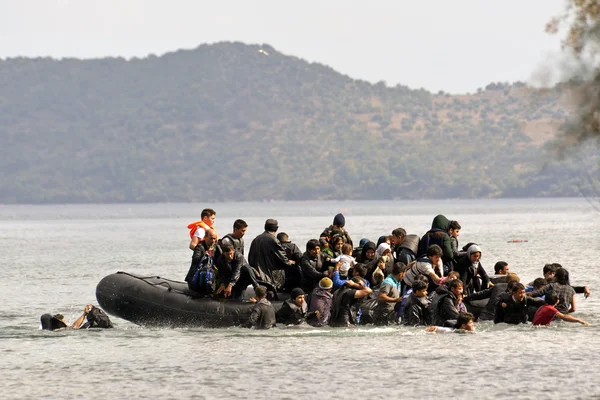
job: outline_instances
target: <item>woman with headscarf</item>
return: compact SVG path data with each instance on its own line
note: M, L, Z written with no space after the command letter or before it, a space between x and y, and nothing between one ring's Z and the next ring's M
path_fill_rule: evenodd
M463 282L463 292L465 296L475 292L478 292L488 287L489 283L489 278L485 270L479 261L482 254L481 248L476 244L471 244L467 249L466 254L458 259L454 269L456 271L460 273L460 278Z
M390 274L394 263L394 259L391 255L391 245L384 241L376 249L374 258L368 264L368 269L366 279L368 280L375 286L382 282L385 277Z

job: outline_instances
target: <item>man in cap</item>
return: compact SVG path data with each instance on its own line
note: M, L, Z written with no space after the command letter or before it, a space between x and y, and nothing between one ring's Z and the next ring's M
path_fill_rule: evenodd
M331 291L333 287L333 281L327 277L325 277L320 280L318 285L311 293L309 306L308 310L310 314L314 312L315 317L306 319L311 326L320 327L328 325L330 320L333 298Z
M249 250L248 259L249 264L258 273L259 279L273 285L278 289L283 289L285 282L285 270L293 268L293 262L290 262L283 248L275 235L278 229L278 222L274 219L267 219L265 223L265 231L253 239Z
M281 308L277 311L276 316L277 322L287 325L298 325L304 322L309 317L313 317L315 313L308 314L308 308L305 299L305 292L300 288L294 288L291 292L290 298L283 303Z
M352 240L349 234L345 229L345 218L342 213L338 213L333 220L333 224L326 228L320 236L320 238L329 243L333 237L333 236L337 234L342 236L344 240L344 243L349 243L352 247Z

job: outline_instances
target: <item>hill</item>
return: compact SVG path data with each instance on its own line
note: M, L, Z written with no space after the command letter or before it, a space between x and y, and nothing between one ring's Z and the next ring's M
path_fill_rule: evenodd
M457 96L412 89L405 86L387 87L383 82L372 84L345 76L328 67L282 54L269 46L222 43L140 59L110 58L91 60L37 58L0 60L0 203L134 202L256 200L439 198L573 196L590 189L590 184L582 177L599 164L579 161L550 162L553 154L544 150L568 114L563 104L570 85L564 83L552 89L536 90L519 83L493 83L474 94Z

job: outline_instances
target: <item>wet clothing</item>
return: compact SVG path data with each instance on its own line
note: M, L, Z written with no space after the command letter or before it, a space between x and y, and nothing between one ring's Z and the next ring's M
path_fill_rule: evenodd
M357 290L349 287L343 287L336 291L333 296L333 308L331 317L330 326L347 326L356 324L357 304L360 299L356 299L355 296Z
M430 306L431 302L426 296L422 297L418 297L412 292L404 306L402 321L402 325L413 326L427 326L432 324L432 318Z
M246 325L247 328L253 327L257 329L269 329L275 326L276 322L276 314L273 306L267 299L262 299L256 303L252 309L249 320Z
M433 324L439 326L445 326L447 320L456 320L459 312L458 305L458 300L456 296L445 284L436 289L432 297L431 308Z
M387 302L378 300L377 305L373 313L373 318L375 325L388 325L396 320L395 306L399 303ZM400 297L401 283L395 279L393 275L388 275L384 280L380 286L379 293L385 293L388 297L396 299Z
M287 325L298 325L304 322L308 315L308 308L306 302L302 302L302 306L298 306L293 299L288 299L282 304L281 308L277 311L276 315L276 319L277 323L281 323Z
M560 312L553 306L548 304L545 304L538 309L535 314L532 323L534 325L550 325L556 314Z
M447 232L449 227L450 221L443 215L437 215L433 220L431 228L421 239L419 243L417 257L425 256L429 245L436 244L442 248L443 252L443 260L445 265L451 262L453 258L453 254L450 236Z
M254 238L251 244L248 257L248 262L257 273L260 280L274 285L279 289L284 287L285 282L284 271L294 267L290 263L285 252L280 243L272 233L266 231ZM275 272L282 271L279 273Z
M487 303L481 312L479 316L479 320L494 320L495 313L496 307L496 303L502 294L507 293L508 283L499 283L492 287L466 296L463 300L465 302L480 300L488 298L489 299Z
M330 321L333 297L332 293L317 286L311 293L309 299L309 306L308 310L310 315L314 316L314 318L307 318L307 322L311 325L316 327L320 327L328 325ZM315 311L319 311L319 317L316 316Z
M226 234L221 240L221 244L227 244L233 247L236 251L242 253L240 254L244 255L244 248L245 246L243 238L238 239L236 238L231 234Z
M320 255L314 258L309 252L305 252L301 258L300 262L301 274L302 274L300 286L305 293L311 293L318 284L320 280L326 276L323 272L324 256Z
M59 329L63 329L68 327L64 322L55 316L54 316L50 314L43 314L40 318L41 325L43 330L48 330L53 331Z
M569 312L571 307L572 299L575 294L575 290L571 286L567 284L561 284L557 282L553 282L545 286L541 289L536 291L531 292L531 297L539 297L543 296L548 293L552 293L557 296L560 301L556 307L558 311L565 314Z
M225 255L221 255L216 261L215 266L217 270L218 282L218 286L222 285L225 286L232 285L232 298L239 298L247 287L251 285L255 288L259 285L257 281L254 272L240 252L235 251L233 260L230 261Z
M534 306L539 303L527 295L524 300L520 302L514 300L512 293L504 293L499 297L495 307L495 312L494 323L502 323L515 324L526 323L528 319L528 309L530 306ZM502 307L503 302L508 306Z

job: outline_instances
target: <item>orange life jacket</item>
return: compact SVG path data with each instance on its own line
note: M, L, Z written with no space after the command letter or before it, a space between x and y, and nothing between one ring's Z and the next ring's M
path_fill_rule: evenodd
M203 228L205 231L213 228L201 220L192 223L187 226L188 229L190 229L190 238L193 238L196 231L199 227ZM200 241L204 240L203 236L201 239L200 237Z

